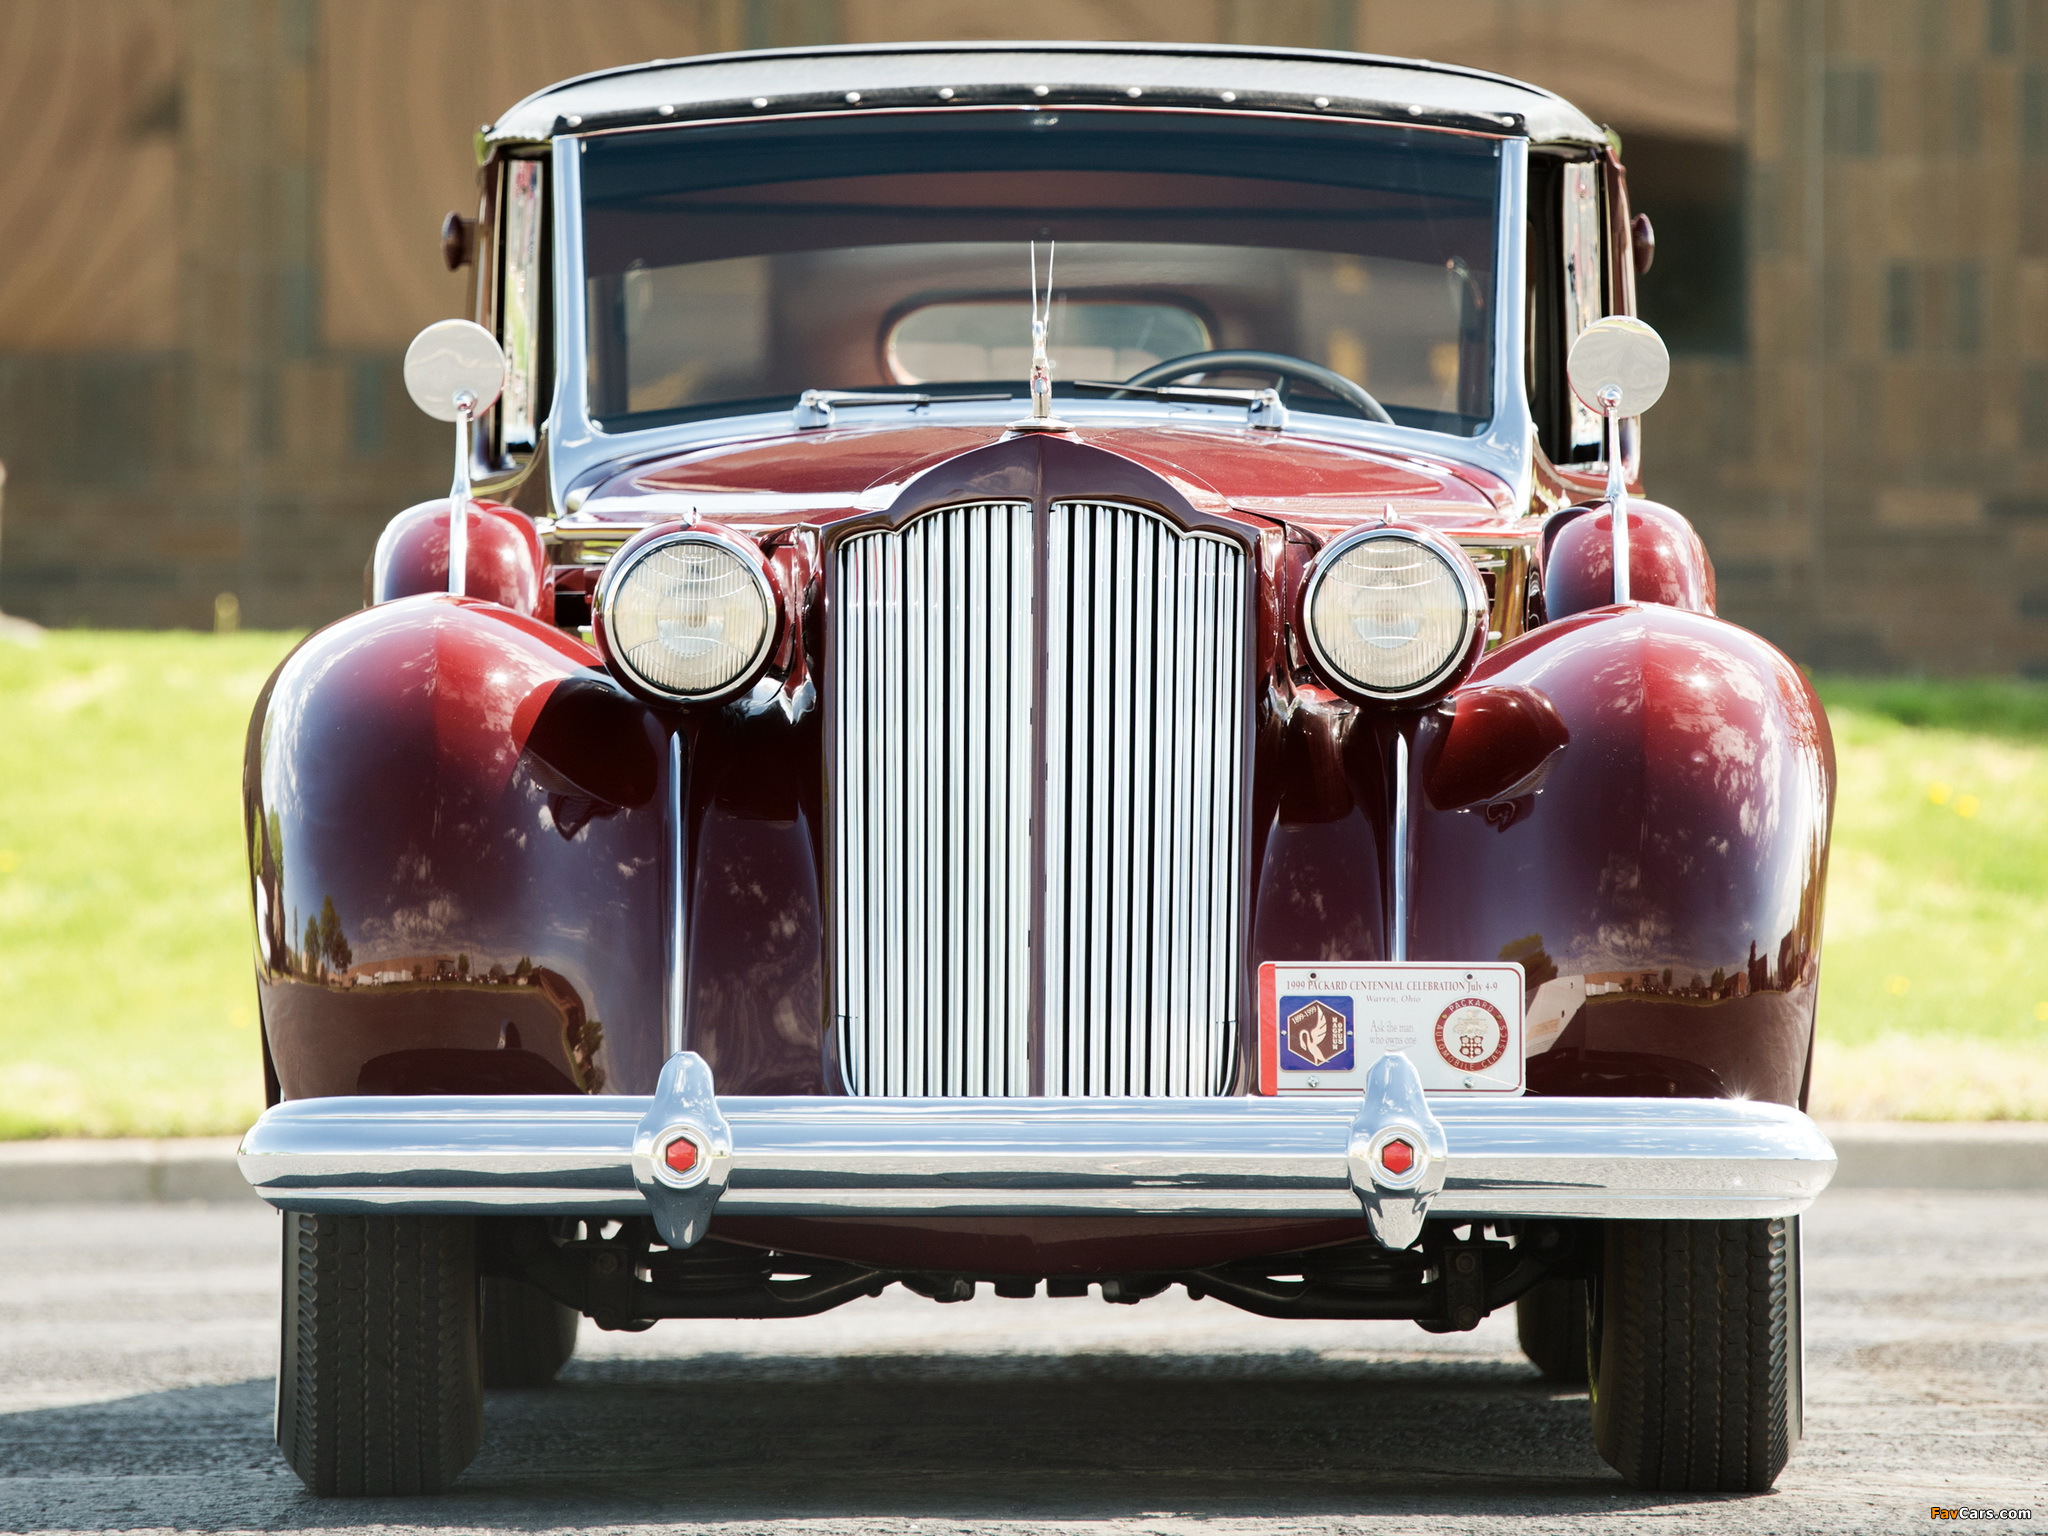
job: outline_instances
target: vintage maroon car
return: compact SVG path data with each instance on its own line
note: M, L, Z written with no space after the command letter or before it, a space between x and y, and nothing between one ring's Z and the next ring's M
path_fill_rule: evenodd
M287 1217L278 1439L318 1493L439 1489L477 1449L483 1386L548 1381L571 1352L577 1320L803 1316L899 1284L936 1301L1043 1293L1133 1304L1175 1286L1280 1319L1405 1319L1457 1331L1514 1302L1526 1351L1549 1376L1590 1381L1599 1453L1641 1487L1765 1489L1800 1435L1799 1217L1835 1166L1806 1100L1834 764L1826 720L1797 668L1715 613L1712 567L1684 517L1637 496L1635 419L1664 384L1663 347L1629 312L1650 247L1608 134L1552 94L1473 70L1340 54L1085 44L818 49L663 62L576 79L521 102L481 136L483 213L448 241L477 270L477 322L442 322L414 346L407 381L459 439L454 493L397 514L377 546L366 608L313 635L277 670L251 722L245 790L270 1107L243 1145L245 1174Z

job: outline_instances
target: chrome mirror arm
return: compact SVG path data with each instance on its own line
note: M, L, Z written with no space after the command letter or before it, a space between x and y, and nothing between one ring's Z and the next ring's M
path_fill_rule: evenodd
M1620 388L1611 385L1600 394L1605 440L1607 479L1605 495L1610 509L1612 524L1613 603L1620 606L1629 603L1631 582L1626 475L1621 439Z
M404 375L408 392L423 413L456 426L454 470L449 498L450 514L447 550L447 592L465 596L469 513L472 499L472 474L475 420L498 400L504 388L507 364L502 347L491 333L469 320L451 319L430 324L415 337L405 356Z
M471 469L477 396L464 389L455 396L455 463L450 495L450 516L448 542L448 593L457 596L465 595L469 512L472 496Z
M1618 606L1630 602L1627 481L1622 442L1623 418L1638 418L1660 399L1669 381L1670 360L1667 348L1654 329L1631 315L1609 315L1587 325L1570 347L1566 370L1573 394L1603 421L1606 461L1606 497L1612 525L1613 602Z

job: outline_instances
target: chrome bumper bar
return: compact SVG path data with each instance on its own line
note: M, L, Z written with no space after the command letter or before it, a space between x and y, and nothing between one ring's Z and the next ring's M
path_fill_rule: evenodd
M1382 1241L1406 1247L1427 1217L1749 1218L1796 1214L1817 1198L1836 1168L1832 1145L1805 1114L1773 1103L1691 1099L1426 1097L1405 1056L1383 1056L1361 1098L1083 1099L932 1099L716 1097L702 1059L685 1052L670 1060L655 1096L344 1097L290 1101L268 1110L242 1141L239 1168L260 1196L282 1210L652 1215L671 1243L694 1243L712 1215L1066 1216L1107 1215L1329 1218L1365 1214ZM694 1167L678 1175L664 1153L678 1139L694 1144Z

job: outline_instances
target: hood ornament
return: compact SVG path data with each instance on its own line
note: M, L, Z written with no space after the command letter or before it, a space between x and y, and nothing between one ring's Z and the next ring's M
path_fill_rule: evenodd
M1009 424L1010 431L1073 431L1071 425L1052 415L1050 365L1047 353L1047 334L1049 322L1054 258L1057 243L1049 240L1045 287L1042 299L1038 288L1036 264L1036 240L1030 244L1030 297L1032 354L1029 379L1029 387L1032 409L1029 415Z

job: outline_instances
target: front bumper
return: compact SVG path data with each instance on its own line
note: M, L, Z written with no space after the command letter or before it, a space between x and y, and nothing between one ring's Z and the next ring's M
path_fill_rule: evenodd
M1405 1248L1427 1218L1761 1218L1799 1213L1823 1191L1837 1164L1831 1144L1807 1116L1779 1104L1724 1100L1596 1098L1427 1098L1405 1056L1383 1056L1361 1098L1077 1099L930 1099L717 1097L702 1059L685 1052L670 1060L655 1096L342 1097L292 1101L269 1109L243 1139L239 1167L260 1196L282 1210L653 1216L667 1241L680 1246L701 1239L711 1215L1335 1217L1365 1215L1381 1242ZM687 1176L671 1172L661 1152L680 1135L701 1151ZM1409 1142L1408 1167L1392 1172L1382 1151L1392 1139Z

